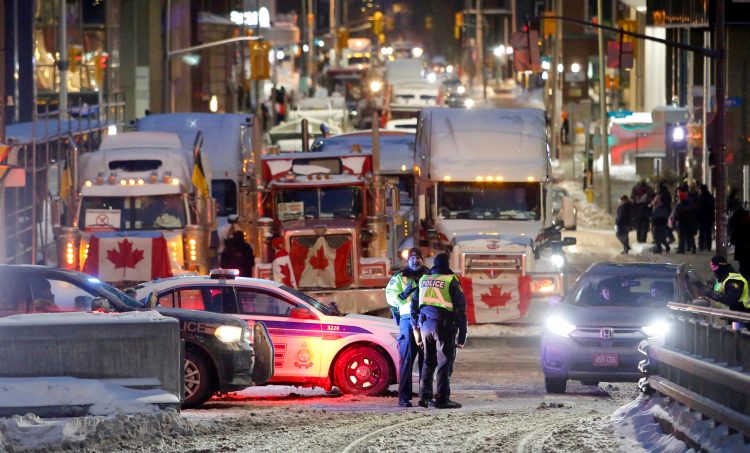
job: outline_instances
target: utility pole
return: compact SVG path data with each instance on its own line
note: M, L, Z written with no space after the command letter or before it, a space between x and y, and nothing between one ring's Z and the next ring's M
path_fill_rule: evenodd
M308 39L308 73L311 86L315 87L315 52L314 35L315 13L313 7L313 0L307 0L308 4L307 6L308 12L307 18L308 26L307 33Z
M59 110L61 119L67 117L68 105L68 89L67 85L68 77L68 54L67 31L67 0L59 0L59 10L60 36L59 69L60 73L59 104Z
M477 64L480 74L483 92L483 99L487 99L486 84L484 66L484 54L483 31L482 4L482 0L476 0L476 34L477 56Z
M5 143L6 135L6 120L7 106L6 102L8 97L6 91L5 79L6 61L5 59L6 55L6 39L0 39L0 144ZM0 23L5 23L5 2L0 2ZM0 252L0 258L5 256ZM4 210L0 210L0 213L4 213ZM4 235L0 235L0 237L5 237ZM1 225L4 222L0 222Z
M559 130L558 125L558 88L559 84L557 79L563 76L558 71L558 66L560 63L560 58L562 43L562 23L559 23L552 38L553 40L553 56L550 82L552 86L551 129L552 142L551 145L551 156L555 158L559 155L557 135ZM555 6L555 13L558 17L562 17L562 0L552 0Z
M715 143L714 151L716 155L716 233L716 246L718 254L726 256L727 247L726 212L726 180L725 157L725 97L726 93L725 78L726 61L725 50L725 8L724 1L715 1L716 11L715 49L717 53L716 62L716 110L714 123Z
M254 80L255 104L255 117L261 122L262 130L264 130L267 126L264 121L261 105L261 80ZM255 36L260 38L261 34L260 29L260 0L256 0L255 4L256 6L257 18L255 29ZM242 63L244 69L244 60ZM265 58L269 58L266 55ZM244 19L243 22L244 25Z
M337 33L336 14L336 0L330 0L329 7L329 32L331 36L333 46L332 47L333 58L331 59L330 64L331 67L337 67L338 57Z
M708 111L710 107L711 67L711 59L707 56L703 56L703 99L702 132L702 180L709 188L712 187L712 179L711 168L709 164L708 130ZM710 48L710 31L704 31L704 38L703 45Z
M603 29L598 27L598 48L599 84L600 136L600 146L603 163L603 184L606 212L612 213L611 187L610 182L609 153L607 123L606 88L605 71L604 46ZM602 0L597 0L597 18L598 24L603 24Z

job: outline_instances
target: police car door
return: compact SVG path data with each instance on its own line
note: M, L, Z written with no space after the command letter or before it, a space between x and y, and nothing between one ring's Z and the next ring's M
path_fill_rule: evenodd
M303 381L307 378L315 378L320 377L321 367L322 334L320 321L316 313L290 300L282 294L264 289L235 286L238 310L238 315L244 319L265 322L275 349L274 377L271 381Z

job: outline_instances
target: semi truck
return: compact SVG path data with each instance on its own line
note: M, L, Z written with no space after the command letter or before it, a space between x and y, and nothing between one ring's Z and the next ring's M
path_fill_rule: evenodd
M127 132L103 137L100 149L82 154L72 162L74 166L72 174L76 175L74 200L66 206L67 214L59 218L59 226L55 230L59 266L67 269L82 270L107 282L125 286L159 277L192 273L208 273L209 234L215 227L214 203L207 185L201 191L200 177L196 175L196 165L207 181L211 178L208 163L201 156L201 133L194 133L191 140L184 142L177 134L161 132Z
M416 229L416 241L432 255L442 252L449 252L451 267L460 277L468 302L468 318L470 323L538 323L546 305L545 297L564 292L565 259L562 246L575 244L575 238L561 239L559 229L552 224L551 169L543 110L534 109L492 109L476 110L425 108L420 113L416 138L417 212L420 226Z

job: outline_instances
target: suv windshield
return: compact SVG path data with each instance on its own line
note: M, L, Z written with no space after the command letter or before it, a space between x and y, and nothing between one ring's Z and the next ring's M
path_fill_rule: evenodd
M677 296L676 291L676 276L647 274L637 275L621 276L591 275L584 276L565 302L578 306L606 306L635 307L665 305L670 301L674 301Z
M294 220L300 218L332 218L336 217L351 218L358 218L362 210L362 193L360 187L331 187L326 188L290 189L279 191L277 201L277 213L279 220Z
M79 220L79 227L86 231L144 230L182 229L187 225L187 213L185 201L181 193L180 194L166 195L142 197L105 197L87 196L82 199Z
M439 185L438 198L439 213L442 218L449 219L519 220L539 220L541 213L540 201L541 197L541 189L539 183L530 182L526 183L516 182L444 182Z

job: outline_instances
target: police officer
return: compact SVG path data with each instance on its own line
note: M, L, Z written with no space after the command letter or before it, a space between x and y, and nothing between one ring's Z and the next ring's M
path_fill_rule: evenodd
M445 252L435 256L434 265L429 274L422 277L419 282L419 291L412 298L412 324L419 325L419 329L414 328L414 334L417 344L424 349L425 359L420 378L420 395L419 406L428 407L433 388L433 373L437 371L437 383L434 406L441 409L450 408L460 408L461 404L450 400L450 377L457 347L462 348L466 340L467 331L466 302L459 280L449 267L449 257Z
M726 258L720 255L715 255L710 262L710 266L717 279L712 290L706 289L706 295L728 306L730 310L750 312L750 299L747 280L740 274L735 272L732 266L728 262Z
M413 389L412 382L412 371L415 359L418 359L418 365L420 372L423 364L423 352L417 345L412 333L411 312L411 295L416 292L420 278L430 270L423 265L423 257L420 249L415 247L408 251L407 267L393 276L385 289L386 298L400 331L398 339L400 360L399 379L399 407L411 407L412 405L410 401Z

